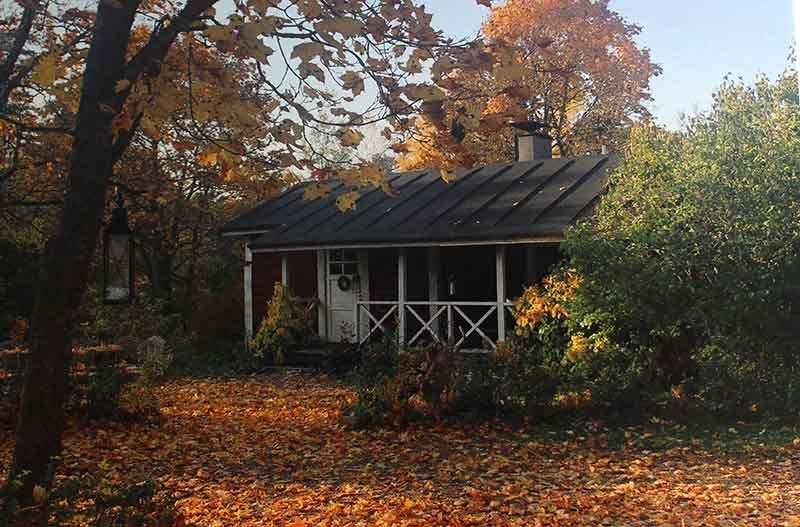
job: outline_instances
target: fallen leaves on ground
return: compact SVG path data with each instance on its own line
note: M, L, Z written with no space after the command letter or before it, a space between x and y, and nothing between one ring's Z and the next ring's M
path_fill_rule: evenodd
M352 431L342 420L342 408L354 400L350 389L323 376L294 372L242 378L174 381L158 389L165 421L159 426L105 423L101 426L69 425L60 472L68 476L99 470L107 471L115 481L128 482L150 477L178 496L177 508L188 526L260 525L288 527L335 526L441 526L706 525L800 526L800 448L790 442L783 448L754 450L742 455L730 455L688 444L647 451L635 437L612 449L605 435L537 433L535 425L520 430L505 424L416 424L404 430ZM6 472L12 436L8 430L3 433Z

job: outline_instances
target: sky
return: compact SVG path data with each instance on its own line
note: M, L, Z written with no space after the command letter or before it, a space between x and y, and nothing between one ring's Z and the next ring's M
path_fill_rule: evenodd
M652 60L662 66L663 74L652 81L653 102L649 108L660 123L673 127L679 126L681 114L707 109L711 103L713 93L727 73L751 82L760 72L773 77L785 70L794 39L792 0L610 0L610 7L621 14L626 20L642 27L639 44L650 49ZM434 15L433 25L453 36L474 36L489 10L476 5L473 0L422 0Z

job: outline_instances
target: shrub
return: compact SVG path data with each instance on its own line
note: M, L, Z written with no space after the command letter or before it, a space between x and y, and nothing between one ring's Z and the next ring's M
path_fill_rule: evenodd
M787 74L774 83L762 78L752 86L727 81L716 95L712 111L692 117L683 131L676 133L645 126L634 130L623 164L611 174L608 191L592 219L569 231L565 248L583 281L571 307L570 323L576 328L606 335L609 345L604 352L591 354L586 366L595 384L603 377L636 376L623 386L668 390L671 385L693 383L696 392L720 408L747 405L747 399L786 405L785 410L797 409L797 387L786 372L798 372L798 344L792 335L800 318L800 231L792 227L800 223L800 180L798 175L800 112L795 75Z
M120 413L129 419L149 421L157 419L161 416L160 403L153 391L153 387L139 382L128 385L123 388L118 399Z
M288 291L282 283L275 283L273 295L267 306L266 315L250 345L254 358L260 362L265 361L280 364L284 362L288 352L298 347L309 343L313 335L310 314Z
M115 483L103 473L85 475L57 481L52 490L42 496L47 506L40 508L30 508L26 511L20 511L19 524L45 524L69 526L80 526L89 525L97 527L160 525L175 525L178 518L174 505L175 499L171 494L160 491L158 484L151 480L147 479L134 483L121 484ZM41 515L43 511L48 517L37 521L29 516Z
M529 344L529 342L513 340L507 343L501 343L496 352L488 357L489 374L494 382L493 404L498 408L527 411L550 404L558 386L559 362L554 362L548 357L554 350Z
M360 358L353 375L357 384L373 384L383 379L394 377L397 373L400 362L400 352L395 335L389 334L382 339L371 341L359 349Z
M151 336L139 345L138 352L139 365L141 370L141 380L146 384L153 384L157 381L165 376L172 362L173 356L168 348L164 339L158 336Z
M123 337L136 343L153 335L164 335L169 333L169 327L174 324L169 317L164 314L165 308L165 301L153 297L146 291L138 292L131 305L108 305L103 302L101 289L93 287L88 289L81 306L80 321L80 338L87 344L94 345L107 343Z
M84 405L87 416L92 419L105 418L115 418L119 416L119 402L123 387L127 381L125 372L116 364L103 364L94 371L89 374L89 382Z
M354 372L357 400L349 410L355 426L360 427L375 425L390 421L401 423L415 415L440 417L450 405L454 378L454 372L450 349L441 345L432 345L422 348L410 349L400 353L393 338L389 336L382 340L371 343L362 350L362 362Z
M356 401L347 411L352 419L352 425L357 429L367 428L383 424L387 419L390 412L395 403L395 390L391 383L391 379L384 379L380 382L371 384L358 385L356 389Z

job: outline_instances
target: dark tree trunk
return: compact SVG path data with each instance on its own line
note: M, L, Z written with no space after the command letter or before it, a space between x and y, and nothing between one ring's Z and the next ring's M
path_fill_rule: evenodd
M75 317L86 289L87 275L100 231L108 182L114 161L120 157L130 141L132 131L119 132L116 143L111 130L114 114L120 111L129 93L129 89L116 94L117 81L123 78L134 81L144 75L157 77L162 62L178 34L189 29L199 15L217 0L189 0L177 16L165 27L158 27L144 47L126 64L125 57L131 28L140 0L129 0L122 4L100 0L92 40L87 58L70 162L67 192L58 227L45 249L31 323L31 355L24 381L14 454L10 477L24 480L20 496L25 501L30 500L34 485L50 487L56 458L60 451L71 354L71 335L76 323Z
M100 1L95 29L87 59L70 163L69 188L56 232L48 243L43 258L32 319L31 358L24 382L16 438L11 477L21 477L25 483L21 495L24 499L30 496L34 485L49 487L54 467L53 459L60 453L71 352L71 335L76 322L75 317L85 290L90 261L95 251L104 209L108 180L112 167L112 120L114 112L110 110L115 98L115 84L122 74L135 7L117 8Z

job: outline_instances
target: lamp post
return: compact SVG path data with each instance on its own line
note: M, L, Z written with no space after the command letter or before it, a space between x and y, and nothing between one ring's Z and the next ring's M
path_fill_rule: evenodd
M104 235L104 270L103 299L106 304L118 304L131 303L134 295L134 245L133 234L128 224L127 213L122 196L121 191L117 191L116 206L112 212L111 219Z

